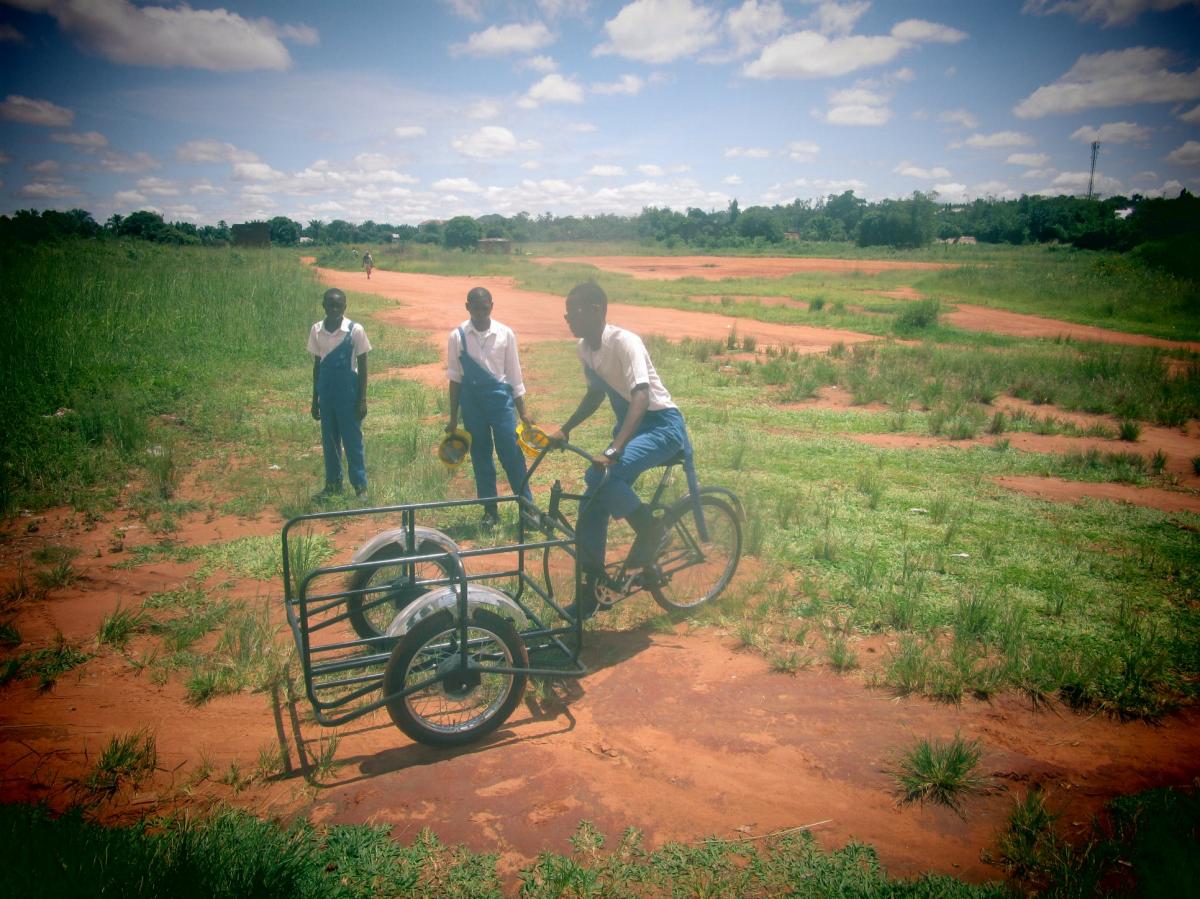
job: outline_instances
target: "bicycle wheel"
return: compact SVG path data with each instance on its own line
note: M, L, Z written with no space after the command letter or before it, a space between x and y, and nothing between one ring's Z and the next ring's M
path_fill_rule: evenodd
M386 697L436 676L437 678L413 693L386 703L393 722L412 739L435 747L459 746L484 736L505 722L520 701L526 685L526 675L488 673L488 667L528 667L527 648L511 622L497 615L477 609L467 629L469 668L461 670L459 628L450 612L441 612L421 622L396 645L384 673L383 688Z
M362 569L353 573L348 588L354 592L372 586L389 588L381 592L353 593L347 597L347 607L351 624L358 636L364 638L384 636L397 613L431 588L417 584L413 581L453 578L455 572L453 561L449 556L437 560L414 563L399 562L395 565L380 566L373 569ZM365 561L374 562L409 555L400 544L389 543L376 550ZM435 543L426 539L418 545L416 553L431 554L443 550Z
M734 511L724 500L712 495L701 495L700 501L708 534L708 541L699 540L691 500L683 500L669 510L665 522L666 535L656 560L658 580L648 588L657 603L669 612L690 611L717 597L728 584L736 570L740 556L742 538L740 525Z

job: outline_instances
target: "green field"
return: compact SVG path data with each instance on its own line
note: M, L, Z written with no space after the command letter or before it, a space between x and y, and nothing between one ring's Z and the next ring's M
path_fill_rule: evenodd
M1166 466L1130 453L1055 456L1009 450L1002 436L1016 432L1075 433L1052 419L998 417L992 402L1004 393L1069 409L1116 414L1133 428L1157 424L1176 427L1200 416L1200 374L1187 353L968 334L911 313L912 304L862 293L908 283L927 294L1161 336L1200 339L1196 285L1155 274L1117 256L1047 249L980 249L961 270L715 282L646 282L605 274L600 279L614 301L713 311L688 294L793 296L809 309L723 304L721 310L745 317L737 345L653 342L654 362L687 415L703 480L733 488L747 504L746 546L755 570L697 620L733 634L781 674L823 665L880 689L954 703L1010 691L1124 719L1158 719L1195 700L1200 666L1200 517L1100 502L1054 505L1005 491L992 478L1031 474L1182 489ZM322 476L319 436L307 412L312 369L303 344L323 290L293 252L160 248L134 242L33 248L0 259L14 322L0 344L5 363L0 402L0 505L7 513L65 505L97 519L121 501L161 536L164 554L180 518L193 512L290 515L308 510ZM842 884L840 895L989 895L942 880L888 884L869 850L857 846L827 856L799 838L755 852L713 841L701 851L601 852L585 843L573 859L549 854L522 875L529 895L621 895L631 882L670 896L664 874L714 895L777 895L787 883ZM367 320L372 341L370 411L365 423L373 502L381 504L442 498L450 477L429 451L445 423L443 392L379 373L437 359L419 335L369 324L385 300L351 294L349 317ZM426 895L482 895L496 891L494 859L453 853L430 838L399 849L370 831L314 836L304 828L284 836L286 870L246 873L243 883L291 883L299 895L365 895L365 883L422 884ZM594 270L450 253L394 257L380 251L379 266L452 274L512 274L521 286L561 294ZM755 319L836 326L878 334L882 341L817 357L722 355L752 342ZM545 422L563 421L579 399L577 361L567 343L529 346L522 363L541 383L570 386L530 397L532 410ZM55 827L40 818L37 826L90 846L109 838L115 854L149 859L181 852L138 832L101 838L77 820ZM13 622L25 595L8 585L0 624L13 630L2 682L44 671L47 648L23 646ZM850 439L861 433L999 437L994 447L883 450ZM1061 851L1053 862L1039 856L1013 874L1072 884L1102 862ZM166 601L217 628L253 630L253 614L182 595ZM270 548L225 545L186 550L259 575ZM881 410L835 410L796 403L832 384ZM873 667L855 653L856 641L878 633L896 637L899 649ZM361 866L339 893L314 872L351 854ZM189 472L220 500L205 510L179 490ZM185 830L173 839L209 858L221 838ZM572 439L586 446L605 441L608 417L598 415ZM464 879L431 882L422 865L435 855ZM546 475L575 479L577 465L556 457ZM279 671L226 683L226 691L259 686ZM39 573L69 576L70 558L46 561ZM648 613L622 609L616 623L636 627ZM117 621L108 642L148 622ZM223 687L201 680L194 686L200 702ZM203 676L201 662L181 655L177 666ZM255 830L244 820L212 825Z

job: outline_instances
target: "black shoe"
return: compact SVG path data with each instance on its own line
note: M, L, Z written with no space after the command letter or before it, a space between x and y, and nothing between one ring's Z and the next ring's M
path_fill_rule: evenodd
M586 579L581 584L574 602L567 606L564 610L573 618L579 618L585 621L593 617L596 613L599 607L595 591L595 585L592 580Z
M627 569L645 568L653 565L656 559L666 533L664 524L656 518L652 523L636 533L635 540L627 557L625 565Z
M544 530L543 517L540 512L533 512L521 511L521 518L526 528L535 531L540 531Z
M341 484L327 484L323 489L312 497L313 501L322 502L333 498L342 494L343 489Z
M368 489L367 485L358 485L354 487L355 494L357 498L361 498L365 497L368 493Z
M496 529L499 525L499 519L496 513L485 513L479 525L481 531L485 533L490 533Z

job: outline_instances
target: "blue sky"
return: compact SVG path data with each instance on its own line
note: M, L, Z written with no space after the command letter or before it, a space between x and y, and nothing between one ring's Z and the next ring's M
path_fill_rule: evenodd
M934 190L942 200L1086 192L1092 139L1101 140L1096 182L1100 194L1200 192L1200 0L847 0L843 2L656 0L443 0L337 3L308 0L177 4L103 0L0 0L0 210L85 207L99 220L143 208L199 224L272 217L410 223L462 214L635 214L645 205L721 209L735 197L743 208L852 190L872 200Z

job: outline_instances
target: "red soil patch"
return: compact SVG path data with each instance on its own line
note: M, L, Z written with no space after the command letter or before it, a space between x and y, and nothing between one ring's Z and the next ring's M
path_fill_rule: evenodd
M1188 494L1151 487L1140 487L1111 483L1093 483L1072 481L1051 477L1021 476L1003 476L993 480L1004 487L1031 496L1052 501L1075 502L1084 498L1101 499L1114 502L1127 503L1158 509L1165 512L1185 511L1200 515L1200 495Z
M955 309L942 315L943 320L957 328L1023 337L1046 338L1061 338L1076 341L1090 341L1140 346L1151 346L1200 352L1200 342L1171 340L1072 323L1031 315L959 303L955 303Z
M466 293L474 286L484 286L493 294L496 318L514 329L521 343L572 339L563 318L563 297L518 289L508 277L447 277L376 270L368 286L364 273L317 269L324 283L350 290L368 291L400 302L396 308L379 314L377 318L388 324L433 332L431 339L444 355L447 333L467 316L464 307ZM734 328L741 337L754 337L760 345L786 346L800 352L824 352L835 343L850 344L877 339L873 336L845 330L758 322L713 313L693 312L613 303L609 307L608 320L643 336L657 335L672 339L724 339Z
M805 310L809 309L809 303L789 297L779 296L729 295L693 295L688 298L695 302L717 305L721 305L724 300L728 299L739 305L758 303L763 306L783 306Z
M532 261L542 264L572 263L592 266L600 270L626 274L640 280L673 280L690 277L712 280L755 277L783 277L796 273L821 272L859 272L871 274L895 270L928 270L956 267L940 263L784 257L719 257L697 256L664 257L644 256L596 256L592 257L534 257Z

